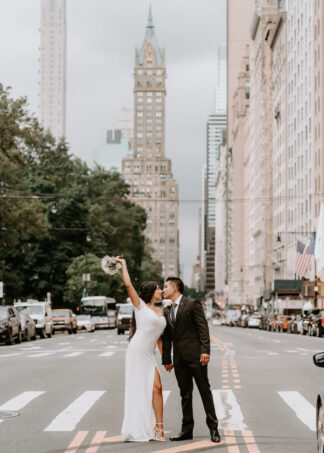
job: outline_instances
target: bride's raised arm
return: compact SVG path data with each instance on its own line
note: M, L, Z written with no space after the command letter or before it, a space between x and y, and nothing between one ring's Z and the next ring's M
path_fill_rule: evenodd
M136 308L140 308L140 299L133 286L128 272L127 265L125 259L119 257L115 257L115 259L114 259L116 263L120 263L122 266L122 274L124 283L128 294L130 298L132 303Z

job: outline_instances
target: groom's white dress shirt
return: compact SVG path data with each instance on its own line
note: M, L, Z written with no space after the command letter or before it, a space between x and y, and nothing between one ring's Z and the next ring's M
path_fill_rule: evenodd
M182 296L181 294L173 303L174 305L173 311L174 309L174 318L176 319L178 309Z

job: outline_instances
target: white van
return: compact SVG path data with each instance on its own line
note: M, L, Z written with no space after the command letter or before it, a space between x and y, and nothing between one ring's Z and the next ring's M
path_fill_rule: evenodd
M48 302L33 301L29 300L26 302L19 302L14 304L15 308L20 312L26 313L35 321L36 325L36 331L38 335L42 338L51 337L53 333L53 328L52 313L51 304Z

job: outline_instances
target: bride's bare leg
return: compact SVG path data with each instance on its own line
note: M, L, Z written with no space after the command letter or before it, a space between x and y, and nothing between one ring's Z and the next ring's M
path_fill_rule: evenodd
M162 430L162 431L159 437L163 437L164 436L163 427L163 400L162 385L160 375L157 369L155 369L155 375L153 387L153 400L152 402L156 420L156 427L158 430Z

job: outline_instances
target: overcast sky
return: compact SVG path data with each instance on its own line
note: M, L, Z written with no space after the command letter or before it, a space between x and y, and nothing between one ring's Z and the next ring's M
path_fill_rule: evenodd
M179 185L180 207L180 260L186 283L190 283L192 267L198 252L198 207L202 196L201 177L206 151L206 121L213 108L213 96L217 81L217 45L226 40L226 0L152 0L153 18L159 45L166 49L167 83L166 114L166 156L172 159L173 174ZM67 0L67 25L68 29L67 58L67 138L73 154L85 160L91 165L93 152L104 139L106 130L114 127L119 115L120 107L133 107L133 72L135 47L142 45L150 0ZM0 82L13 88L13 95L27 95L31 110L38 114L39 50L40 0L0 0Z

